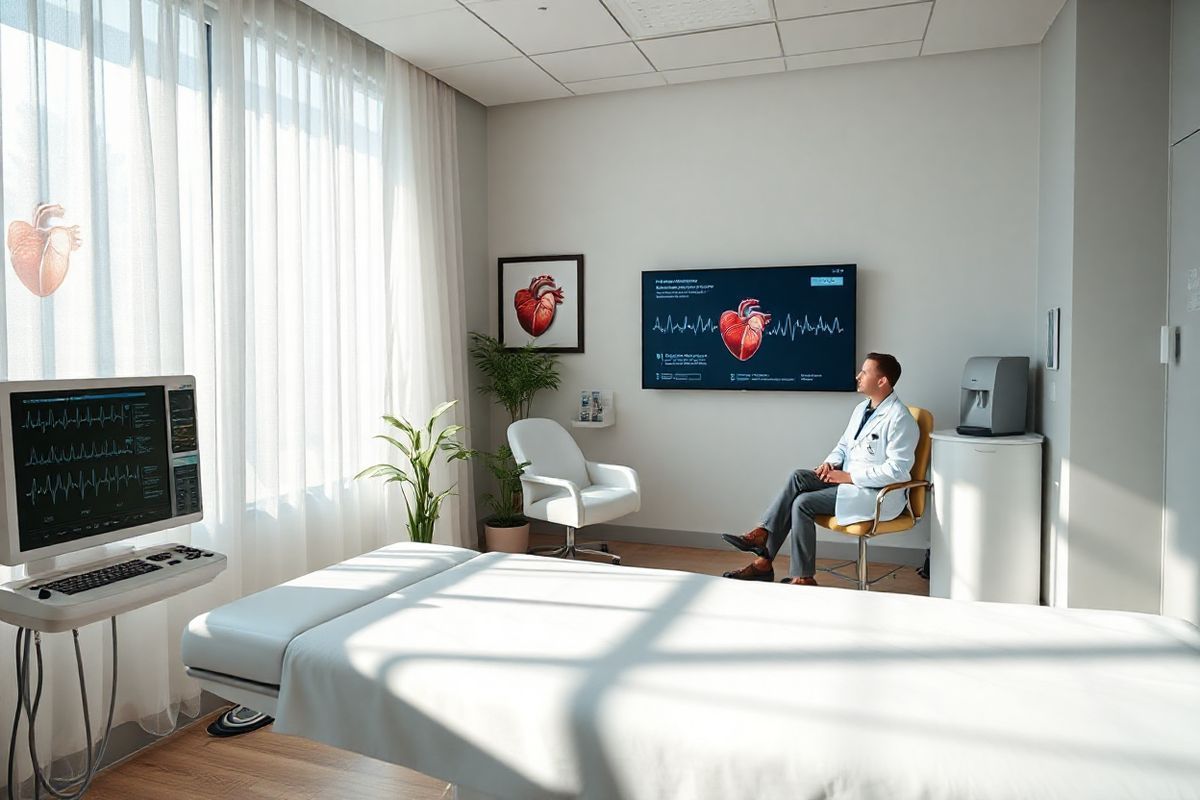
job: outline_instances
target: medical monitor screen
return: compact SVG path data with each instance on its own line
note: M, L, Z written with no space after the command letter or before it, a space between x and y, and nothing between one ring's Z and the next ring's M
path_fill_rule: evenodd
M10 395L14 478L21 551L31 550L169 518L173 513L165 388L160 385L123 387L106 390L75 390L15 392Z
M818 391L854 391L857 368L855 339L856 265L811 266L650 271L642 272L642 386L651 389L718 389Z

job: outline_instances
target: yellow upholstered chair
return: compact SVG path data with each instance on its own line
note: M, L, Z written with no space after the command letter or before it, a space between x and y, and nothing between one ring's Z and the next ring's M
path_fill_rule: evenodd
M856 561L848 561L830 568L821 568L821 572L827 572L845 580L856 581L860 590L867 590L870 585L895 573L900 566L872 581L867 579L867 541L875 536L911 530L924 515L933 485L926 478L930 464L931 438L934 422L932 412L916 406L908 406L909 411L918 424L919 436L909 480L884 486L878 493L874 519L846 525L839 524L834 516L817 516L813 519L819 525L835 532L858 538L858 556ZM880 522L879 517L882 500L889 492L908 490L907 504L903 512L894 519ZM845 566L857 563L857 579L840 572Z

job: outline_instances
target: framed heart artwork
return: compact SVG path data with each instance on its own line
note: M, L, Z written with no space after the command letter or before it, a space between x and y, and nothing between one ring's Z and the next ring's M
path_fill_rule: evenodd
M498 258L498 301L499 339L507 348L514 349L531 344L544 351L556 353L584 353L584 256L568 255Z

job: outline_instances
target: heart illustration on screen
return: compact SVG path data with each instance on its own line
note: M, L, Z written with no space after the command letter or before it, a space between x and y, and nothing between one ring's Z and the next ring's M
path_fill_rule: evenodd
M741 361L749 360L760 348L764 331L771 320L771 315L758 310L759 299L745 299L739 305L737 311L727 310L722 313L719 320L719 331L727 348L734 357Z
M24 221L14 221L8 226L7 241L14 270L20 280L31 292L40 297L47 297L59 288L65 279L69 266L69 254L81 246L78 226L51 226L46 224L49 219L62 217L65 213L62 206L54 204L42 204L35 209L32 225Z
M558 288L554 278L548 275L541 275L532 279L528 288L519 290L515 293L514 302L518 322L522 329L532 336L536 337L542 335L553 323L558 305L563 303L564 293L562 289Z

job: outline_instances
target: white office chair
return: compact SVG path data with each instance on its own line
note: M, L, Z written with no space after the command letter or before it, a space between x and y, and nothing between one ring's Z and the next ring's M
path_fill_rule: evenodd
M511 423L507 432L509 445L518 463L530 462L521 476L524 512L526 517L564 525L567 529L565 545L534 547L530 553L544 553L559 557L574 558L576 553L609 557L613 564L620 564L620 557L609 553L607 543L574 541L576 529L588 525L607 522L640 509L640 491L637 473L629 467L587 461L574 440L562 426L550 419L532 418Z

